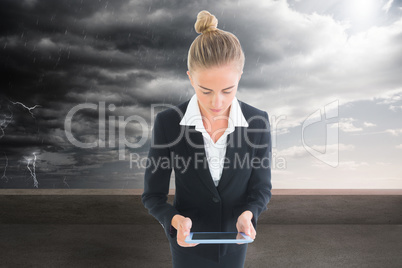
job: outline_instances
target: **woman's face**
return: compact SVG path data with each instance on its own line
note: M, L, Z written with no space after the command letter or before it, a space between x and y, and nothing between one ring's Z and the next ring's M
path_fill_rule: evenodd
M214 117L222 115L229 116L229 108L236 94L238 85L242 72L239 72L235 65L231 64L221 67L215 67L204 70L197 70L192 75L187 71L189 78L197 96L201 114L202 115L208 118Z

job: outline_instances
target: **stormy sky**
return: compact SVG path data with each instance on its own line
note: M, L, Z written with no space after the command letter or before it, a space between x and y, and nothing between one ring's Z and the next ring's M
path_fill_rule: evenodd
M96 0L58 1L32 0L20 1L2 0L0 6L0 188L142 188L144 169L139 161L147 156L153 118L158 109L179 104L189 99L195 93L186 75L188 50L196 35L194 24L199 10L208 10L218 18L218 28L234 33L242 44L246 60L237 98L269 113L273 138L272 184L274 188L402 188L402 180L402 0L362 0L214 1L112 1Z

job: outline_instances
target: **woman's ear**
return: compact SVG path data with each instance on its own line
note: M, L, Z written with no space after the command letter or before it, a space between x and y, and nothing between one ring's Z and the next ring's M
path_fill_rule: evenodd
M191 72L187 71L187 74L189 78L191 85L194 87L192 78L191 77L190 73Z

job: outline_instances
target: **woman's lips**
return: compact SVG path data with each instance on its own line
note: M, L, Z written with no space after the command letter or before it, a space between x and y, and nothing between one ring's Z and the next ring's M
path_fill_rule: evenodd
M220 112L222 109L212 109L210 110L216 113Z

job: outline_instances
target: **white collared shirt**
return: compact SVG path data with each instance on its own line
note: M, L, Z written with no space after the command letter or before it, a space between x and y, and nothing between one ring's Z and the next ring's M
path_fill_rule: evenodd
M225 159L227 142L227 136L234 131L235 127L248 127L248 124L242 112L238 101L235 96L230 107L230 111L228 121L228 127L224 130L218 131L218 133L224 132L215 144L203 125L202 117L198 103L198 99L195 93L190 100L185 113L179 125L195 126L196 130L202 133L204 141L206 155L210 172L214 182L215 186L218 186L222 173Z

